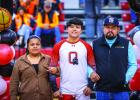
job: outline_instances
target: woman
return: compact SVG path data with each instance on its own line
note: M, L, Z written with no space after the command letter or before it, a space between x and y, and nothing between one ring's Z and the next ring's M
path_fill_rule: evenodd
M14 67L13 70L10 83L10 92L11 100L18 100L17 97L21 98L19 99L22 100L52 100L52 91L50 85L49 78L49 74L47 70L49 66L50 62L50 57L46 55L44 55L40 52L41 48L41 41L39 37L35 35L31 35L27 41L27 53L19 58L16 62Z

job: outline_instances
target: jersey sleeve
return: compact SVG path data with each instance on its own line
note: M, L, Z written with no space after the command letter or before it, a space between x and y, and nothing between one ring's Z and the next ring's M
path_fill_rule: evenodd
M58 43L54 45L52 52L51 60L51 64L49 64L53 67L54 67L58 66L59 62L59 52L61 45L66 41L64 40L62 41L61 41Z
M59 48L57 44L53 47L51 59L51 64L50 65L54 67L58 65L59 57Z
M94 68L95 68L95 60L92 47L89 45L87 47L87 57L88 65L89 65Z
M91 46L89 46L91 45L85 42L86 41L81 40L81 43L82 41L85 46L87 50L87 61L88 65L94 69L95 67L95 63L94 52Z

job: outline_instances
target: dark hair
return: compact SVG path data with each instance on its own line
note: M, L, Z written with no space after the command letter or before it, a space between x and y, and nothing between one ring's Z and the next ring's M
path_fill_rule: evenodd
M29 45L30 40L35 38L39 40L41 43L41 38L36 35L32 35L28 38L27 43L26 53L29 54L28 47L28 43Z
M71 19L66 23L66 27L68 27L72 25L70 24L79 25L82 27L83 30L83 23L81 19L79 18L75 17Z
M23 10L25 12L26 12L26 8L22 6L20 6L17 11L20 12L18 11Z

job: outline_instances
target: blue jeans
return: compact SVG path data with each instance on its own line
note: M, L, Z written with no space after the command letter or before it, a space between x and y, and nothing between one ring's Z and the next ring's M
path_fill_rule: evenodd
M103 23L101 18L96 18L96 16L97 16L101 17L100 13L101 9L101 0L86 0L85 5L85 15L86 13L85 21L85 32L88 38L93 38L94 36L101 37L103 33L102 28L103 30L102 23Z
M56 43L60 41L61 40L61 36L60 31L58 25L57 27L50 29L45 29L38 27L37 27L35 31L35 35L39 36L43 33L48 34L54 33L55 35L55 41Z
M23 36L24 38L24 44L26 45L27 41L29 37L32 32L32 28L24 24L23 24L20 29L19 29L17 33L19 36ZM27 46L25 46L25 47L26 47Z
M96 94L96 100L129 100L129 93L127 92L107 92L97 91Z

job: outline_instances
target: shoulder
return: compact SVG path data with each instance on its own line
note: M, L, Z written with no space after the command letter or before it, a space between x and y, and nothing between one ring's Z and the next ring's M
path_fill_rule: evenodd
M124 45L127 44L128 45L129 44L129 40L123 37L119 37L119 43Z
M80 42L81 42L86 46L90 47L90 44L85 41L81 39L80 38Z
M47 55L44 54L45 59L51 59L51 56Z
M25 54L21 56L17 59L16 60L15 65L21 65L25 62L23 61L26 60L26 54Z
M101 39L101 37L97 39L95 39L92 41L92 45L95 44L99 44L104 40L102 39L103 37Z
M58 48L59 48L63 45L62 44L66 42L66 39L62 40L54 45L53 49Z
M26 58L26 54L25 54L21 56L15 61L20 61L26 59L25 56Z
M90 51L91 49L92 51L92 46L90 44L83 40L80 40L84 45L86 48L86 49Z
M123 41L129 42L129 40L123 37L121 37L119 38Z

